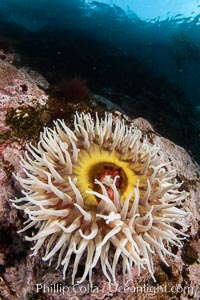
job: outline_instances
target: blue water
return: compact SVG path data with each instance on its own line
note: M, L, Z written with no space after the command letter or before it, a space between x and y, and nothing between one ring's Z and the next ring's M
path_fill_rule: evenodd
M14 47L21 57L21 63L39 71L53 84L57 84L62 78L78 76L86 80L89 88L96 93L109 97L132 117L142 116L148 119L155 127L157 131L191 151L197 160L199 160L200 100L200 1L192 0L117 0L113 1L49 0L28 1L24 0L0 0L0 36L5 36L14 40Z

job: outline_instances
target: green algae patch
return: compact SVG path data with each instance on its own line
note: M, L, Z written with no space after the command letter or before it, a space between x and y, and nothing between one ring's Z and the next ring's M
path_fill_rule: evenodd
M9 130L3 130L5 131L1 131L0 134L0 144L1 144L5 141L9 139L11 136L11 131Z
M11 136L13 137L17 137L21 139L30 140L34 140L38 138L39 134L42 129L44 125L42 118L43 113L44 115L45 107L38 106L34 107L30 106L20 106L20 107L16 109L12 108L7 111L6 118L6 125L8 125L12 130Z
M183 249L182 256L183 262L186 264L191 265L195 263L198 259L198 254L196 250L195 252L195 249L188 244L186 244Z

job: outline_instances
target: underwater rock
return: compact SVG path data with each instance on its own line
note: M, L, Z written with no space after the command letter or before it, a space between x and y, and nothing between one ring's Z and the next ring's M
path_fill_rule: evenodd
M1 49L0 50L0 60L1 58L4 62L5 61L9 63L13 63L14 59L14 55L11 53L7 53Z
M194 162L188 153L182 148L155 132L152 126L147 120L140 118L133 120L134 125L147 135L150 143L157 143L164 154L163 161L171 161L178 171L177 181L184 182L182 188L188 192L188 196L183 208L188 211L188 216L182 221L184 225L182 229L190 236L183 243L183 248L178 250L176 246L171 247L172 252L177 255L177 259L167 257L168 266L164 266L159 257L155 255L153 259L157 281L155 284L147 270L142 270L138 276L136 266L131 267L133 278L123 277L121 273L121 267L119 262L116 271L117 285L108 283L101 272L93 272L93 288L89 286L88 279L80 285L71 286L71 272L73 268L73 260L69 265L66 280L62 280L62 269L55 270L55 263L50 266L40 258L45 254L46 241L35 257L31 257L30 243L24 241L24 234L17 234L16 231L22 228L22 222L26 221L26 216L20 213L10 205L9 199L19 196L20 188L13 177L11 172L17 172L23 175L23 171L19 163L19 155L23 154L25 145L31 138L25 140L21 137L12 136L13 128L6 125L6 115L9 109L23 109L25 104L34 107L34 105L44 106L48 98L45 92L37 86L42 86L25 72L20 70L4 61L0 61L0 76L3 80L0 92L0 99L2 107L1 114L1 129L12 133L2 138L0 146L0 155L1 159L0 170L0 184L1 188L0 199L0 264L1 280L0 295L5 299L47 299L58 300L67 299L133 299L171 299L176 297L183 300L189 298L198 299L199 287L199 252L200 246L198 221L199 222L200 203L199 199L200 191L200 172L198 164ZM132 122L129 117L117 112L112 112L125 119L127 123ZM77 272L81 276L84 269L84 259ZM29 236L34 232L30 229ZM98 109L98 103L95 108Z
M94 94L93 96L96 103L100 103L105 106L105 108L109 110L109 109L113 109L117 110L116 109L124 113L126 112L124 111L123 111L121 107L115 103L114 103L107 98L104 97L100 95Z

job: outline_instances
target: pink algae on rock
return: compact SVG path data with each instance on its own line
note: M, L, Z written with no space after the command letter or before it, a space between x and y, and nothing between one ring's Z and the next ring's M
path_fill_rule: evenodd
M0 59L0 131L8 130L9 128L5 123L6 114L9 108L17 109L24 105L33 107L36 105L45 105L48 99L48 95L40 88L38 86L38 82L42 81L41 85L44 86L45 79L41 77L36 84L36 80L37 76L33 77L29 74L23 69L18 69L14 66L5 61ZM47 81L45 87L49 87Z

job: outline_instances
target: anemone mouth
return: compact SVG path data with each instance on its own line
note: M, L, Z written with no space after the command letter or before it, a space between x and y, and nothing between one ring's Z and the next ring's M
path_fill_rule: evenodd
M24 197L19 199L11 200L16 208L22 210L27 214L28 218L21 232L33 227L38 228L38 233L31 237L25 237L30 241L35 241L32 255L36 255L46 239L48 239L44 261L50 260L57 255L57 267L63 265L63 279L65 276L72 254L76 256L73 264L72 285L74 282L81 256L86 253L86 261L84 273L79 283L84 281L89 274L90 285L92 285L92 270L100 260L103 273L108 280L116 282L115 272L120 256L122 259L123 274L128 273L131 277L131 268L133 264L137 266L139 275L141 269L147 268L154 280L153 256L157 253L162 261L167 264L166 255L175 256L167 249L170 244L181 247L181 240L187 236L172 224L182 224L179 219L184 217L188 214L179 207L186 196L185 191L179 191L180 184L176 180L176 172L170 163L161 162L161 155L157 146L149 144L146 138L142 138L142 133L131 125L127 127L121 119L116 119L113 126L113 114L105 114L105 118L100 120L97 114L95 122L89 114L76 114L73 131L61 120L56 120L54 129L44 128L37 147L29 145L21 161L26 177L15 176L22 186ZM114 256L109 257L111 246L114 250Z
M93 205L97 206L99 202L99 198L93 194L89 194L88 191L93 191L100 192L99 186L95 183L95 179L103 183L111 199L113 198L113 191L110 186L113 181L117 176L115 185L123 203L127 197L136 186L138 181L142 183L146 177L144 175L136 174L134 171L133 165L129 160L125 160L121 157L120 153L114 150L110 151L102 149L96 144L94 142L87 151L82 149L79 151L77 163L73 165L72 173L77 179L76 185L79 190L83 196L85 205ZM134 198L134 194L131 198L131 202Z

